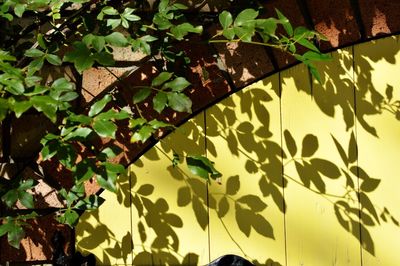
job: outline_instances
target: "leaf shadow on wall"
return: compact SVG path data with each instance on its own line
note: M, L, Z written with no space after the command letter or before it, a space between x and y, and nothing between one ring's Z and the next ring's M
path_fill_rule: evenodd
M212 143L212 138L224 138L226 148L235 157L240 155L248 158L242 165L238 165L238 160L231 161L236 169L245 168L249 176L259 176L259 189L264 198L258 198L259 202L253 205L262 209L264 199L271 197L273 201L282 212L291 207L286 205L282 189L296 183L319 195L323 198L328 198L332 205L332 212L336 217L339 224L357 239L365 250L374 255L376 250L369 230L386 222L398 226L397 220L392 216L387 208L383 209L393 218L391 222L380 214L380 209L370 199L370 193L378 189L381 180L369 176L362 166L357 165L356 140L353 130L355 122L349 117L353 116L351 107L344 110L344 123L347 125L350 137L348 147L344 147L335 137L332 131L331 143L332 151L336 149L342 159L342 162L333 161L328 158L318 156L319 142L317 136L310 133L304 136L300 145L289 130L284 130L282 136L286 147L281 147L280 143L272 140L274 130L270 124L270 115L266 107L269 101L273 101L270 93L280 94L278 90L268 92L258 88L252 88L236 94L240 96L240 106L236 106L234 102L228 99L218 106L211 109L207 118L207 124L208 150L213 156L218 158L221 147L217 150ZM324 100L317 103L324 113L335 106L338 101L339 93L334 98L328 91L325 95L318 95ZM248 217L252 216L247 212L245 216L240 208L236 208L238 228L248 237L250 225L239 216ZM232 191L236 191L239 183L237 176L232 176L225 181L227 186L227 196ZM225 195L217 202L219 216L223 217L228 211L227 199ZM333 195L328 192L332 180L345 188L344 194ZM298 178L287 175L285 169L290 164L294 165ZM248 115L248 120L238 121L235 112ZM342 103L351 104L352 100L348 98L352 95L348 93L343 95ZM360 187L354 182L360 178ZM361 208L359 208L358 197L360 197ZM269 228L264 223L262 228ZM329 99L334 102L330 106ZM319 90L318 94L324 94Z
M135 185L139 178L132 174L129 181L119 180L122 189L117 196L119 202L126 207L133 206L132 211L137 211L141 219L131 222L140 235L129 235L130 231L110 249L105 249L103 262L107 264L114 258L128 258L128 254L133 253L133 265L153 264L196 265L200 256L194 252L180 254L181 241L178 229L185 226L185 221L181 219L179 211L184 208L190 208L197 222L196 226L205 231L208 227L208 210L216 213L224 228L243 256L257 264L280 265L270 259L258 261L247 254L248 247L235 240L239 237L232 232L238 232L248 239L255 234L270 240L276 239L276 232L269 218L262 213L268 209L267 202L273 202L279 211L283 213L291 211L284 198L283 190L289 186L299 185L313 193L329 199L332 206L331 212L337 219L338 224L358 241L366 251L375 255L375 245L369 229L389 223L399 226L397 219L392 216L388 208L379 209L369 195L378 189L383 180L371 176L362 166L357 164L355 122L357 120L364 130L375 136L379 135L379 129L367 122L367 117L381 114L385 98L379 91L371 85L353 89L354 80L351 69L353 65L350 54L342 53L335 60L341 60L341 68L334 62L318 66L329 75L323 77L324 87L294 78L297 90L310 94L314 102L328 119L338 116L337 110L341 110L343 122L348 133L348 144L341 143L332 131L330 135L332 151L338 153L342 161L334 161L323 156L319 156L320 142L317 132L309 132L301 136L296 136L295 132L285 129L277 134L271 123L272 118L268 106L280 96L279 87L273 86L271 91L253 86L235 94L240 98L238 102L233 101L231 97L207 111L206 132L206 140L203 131L193 124L187 126L178 146L164 140L161 151L153 148L143 157L153 161L158 161L164 156L169 156L172 160L172 149L179 154L193 150L201 150L202 143L207 142L207 153L217 158L225 153L213 140L222 142L232 158L243 156L248 158L234 166L245 170L248 175L257 179L258 191L247 191L243 189L245 181L241 175L225 175L222 180L223 193L217 194L207 193L205 181L187 175L186 169L168 166L165 173L181 184L176 188L177 208L173 208L171 202L166 201L162 195L158 195L154 183ZM82 247L90 249L114 238L113 233L103 224L95 228L88 222L84 229L91 233L82 243ZM366 83L371 77L372 66L361 56L357 64L360 73L367 72L362 78ZM131 238L139 243L149 243L146 250L136 253ZM343 194L330 194L331 182L344 188ZM232 214L236 223L235 228L226 226L223 220ZM291 166L295 171L295 176L286 175L285 168ZM389 51L387 56L373 58L373 60L385 59L393 63ZM354 102L362 104L354 115ZM386 100L390 98L390 89L386 93ZM150 238L149 231L156 236ZM248 119L240 120L245 114ZM282 136L282 142L276 141ZM302 73L306 78L308 73Z

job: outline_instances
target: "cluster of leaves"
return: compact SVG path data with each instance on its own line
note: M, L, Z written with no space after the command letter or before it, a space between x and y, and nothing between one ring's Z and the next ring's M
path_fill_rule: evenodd
M99 138L116 139L119 127L127 124L131 132L131 142L145 142L159 130L173 125L155 119L149 120L140 112L140 104L151 98L154 110L161 114L167 107L178 112L192 113L192 102L184 91L191 86L186 79L172 72L170 65L180 59L188 64L189 60L183 51L176 51L173 44L185 40L189 34L201 34L204 28L189 23L183 12L187 6L165 0L161 0L156 11L151 18L142 18L136 14L135 1L117 5L112 1L66 0L62 1L50 0L0 0L0 21L6 25L5 29L0 29L0 34L7 37L9 42L0 44L0 122L11 116L18 118L28 112L42 113L58 128L42 138L41 160L56 163L72 175L74 184L72 188L62 188L57 192L64 205L54 215L59 222L73 226L77 223L80 211L98 208L104 200L98 196L85 194L84 183L93 177L103 189L117 192L117 177L125 172L124 165L114 162L123 150L115 146L99 147ZM140 51L160 61L158 74L149 85L136 88L132 101L121 107L110 92L84 110L79 110L80 90L79 84L70 78L59 78L49 82L43 78L44 67L48 66L62 70L66 65L72 65L78 74L96 65L105 67L115 65L114 50L123 47L129 47L133 52ZM247 8L234 19L228 11L221 12L219 19L223 29L220 34L226 38L224 42L239 41L272 46L289 52L309 66L313 74L319 78L310 61L326 60L326 56L321 54L311 41L315 38L321 38L319 34L301 27L293 30L288 20L278 11L278 19L257 19L258 11ZM10 209L15 209L19 203L29 209L34 208L33 188L36 182L32 179L15 178L16 182L9 182L1 187L1 201ZM24 235L24 226L28 225L27 220L36 218L37 213L1 217L0 236L8 234L9 243L16 248ZM186 163L192 173L207 180L222 176L205 156L187 155ZM26 28L15 31L21 17L28 13L33 16L32 20L48 23L52 30L45 32L38 26L25 35ZM296 43L310 50L302 55L296 54ZM278 36L275 32L278 24L283 26L287 34ZM265 41L261 44L251 40L257 33ZM173 162L174 166L184 161L175 156ZM8 29L16 34L9 36L5 33ZM244 204L249 204L248 199L242 199ZM67 28L77 29L74 34Z
M320 76L312 61L323 61L330 60L329 55L321 53L317 47L313 42L327 39L323 35L317 32L301 26L294 28L286 17L276 8L277 18L259 18L259 11L252 9L245 9L238 14L234 20L231 12L223 11L219 16L219 21L223 29L217 33L213 38L215 38L221 35L231 42L244 42L273 47L292 54L296 59L304 63L309 68L312 75L321 83ZM281 25L286 34L279 33L278 26ZM302 54L298 54L299 50L307 50ZM218 42L222 40L211 40L211 42ZM263 42L257 41L257 38L261 38ZM302 45L303 49L297 47Z

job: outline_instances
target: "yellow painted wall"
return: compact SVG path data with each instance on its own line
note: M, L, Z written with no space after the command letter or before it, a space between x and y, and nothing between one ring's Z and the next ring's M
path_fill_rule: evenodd
M322 79L322 85L312 80L306 68L299 65L255 83L205 111L185 124L150 150L129 168L129 175L120 178L118 196L106 191L101 195L107 200L97 211L83 214L76 229L78 250L95 254L100 265L204 265L224 254L237 254L259 265L336 265L393 266L400 265L400 254L397 250L400 243L399 208L400 167L400 50L399 37L391 37L340 50L332 54L333 61L318 64ZM221 185L214 181L209 186L202 180L192 175L184 165L175 168L171 166L172 151L207 156L223 174Z

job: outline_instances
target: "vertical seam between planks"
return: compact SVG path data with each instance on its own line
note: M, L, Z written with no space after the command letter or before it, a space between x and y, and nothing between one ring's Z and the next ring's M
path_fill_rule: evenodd
M208 227L207 231L208 251L208 260L210 263L211 259L211 249L210 230L210 217L209 198L209 185L207 181L206 183L206 188L207 208L207 219ZM207 116L206 114L207 110L203 111L203 115L204 139L205 156L208 158L207 147L207 120L206 122Z
M132 195L131 190L132 192L132 186L130 170L130 165L128 165L128 169L129 185L130 191L129 195L130 217L130 229L131 237L130 241L131 245L131 265L133 265L134 258L134 254L133 233L133 220L132 203Z
M358 141L357 134L357 105L356 86L356 82L355 78L356 74L355 55L354 44L351 48L352 53L353 81L354 112L354 120L355 118L354 127L354 133L356 141L356 148L355 152L356 154L357 176L357 188L358 210L358 216L360 227L359 225L360 249L360 265L363 266L363 259L362 242L361 217L361 209L360 188L359 167Z
M285 261L285 265L288 265L287 250L287 231L286 224L287 226L286 215L286 208L285 197L284 178L284 174L283 155L284 157L283 150L283 131L282 104L282 91L281 76L281 72L278 72L278 82L279 100L279 104L280 124L280 134L281 154L281 168L282 180L283 206L284 213L283 214L283 218L284 222L283 226L284 230L284 247Z

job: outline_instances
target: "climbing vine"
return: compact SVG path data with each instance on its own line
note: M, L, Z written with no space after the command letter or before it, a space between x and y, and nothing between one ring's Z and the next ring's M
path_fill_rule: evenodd
M160 0L152 12L141 12L141 1L56 0L0 0L0 95L0 122L12 117L20 118L26 113L42 113L56 126L40 140L42 147L38 155L39 161L52 161L71 174L73 186L60 188L57 193L63 200L64 206L53 211L58 221L73 227L77 222L81 211L97 209L105 200L97 195L86 195L84 183L93 178L103 188L116 193L118 176L125 172L125 167L113 160L123 151L117 146L100 147L94 143L101 138L115 139L117 131L122 127L130 128L130 143L143 142L157 137L160 130L173 130L174 126L163 120L151 118L141 109L140 104L150 99L151 107L161 117L167 109L187 113L192 113L192 101L185 91L192 86L187 79L174 71L177 65L190 63L190 58L182 51L176 49L178 42L191 42L191 34L203 34L203 26L192 24L186 13L188 6L168 0ZM276 9L277 18L262 18L258 9L249 8L236 12L223 11L215 16L215 22L220 24L217 34L209 39L209 43L232 42L241 42L271 47L288 53L308 66L310 72L316 79L321 80L312 62L330 59L327 55L320 53L316 43L324 38L321 34L303 27L294 28L286 17ZM123 101L115 91L108 92L83 109L79 104L82 92L79 80L66 77L45 81L43 72L46 67L61 68L70 65L77 76L94 66L110 67L115 65L114 50L128 47L134 52L141 52L153 60L159 74L147 85L134 88L136 92L130 102ZM31 190L36 184L35 179L18 177L10 179L0 177L0 202L9 210L15 210L18 202L29 210L35 207ZM18 248L24 235L24 227L29 226L28 220L39 217L36 212L20 212L4 211L0 226L0 237L7 234L10 245ZM208 182L222 175L205 156L187 155L185 161L174 153L173 166L185 162L190 171Z

